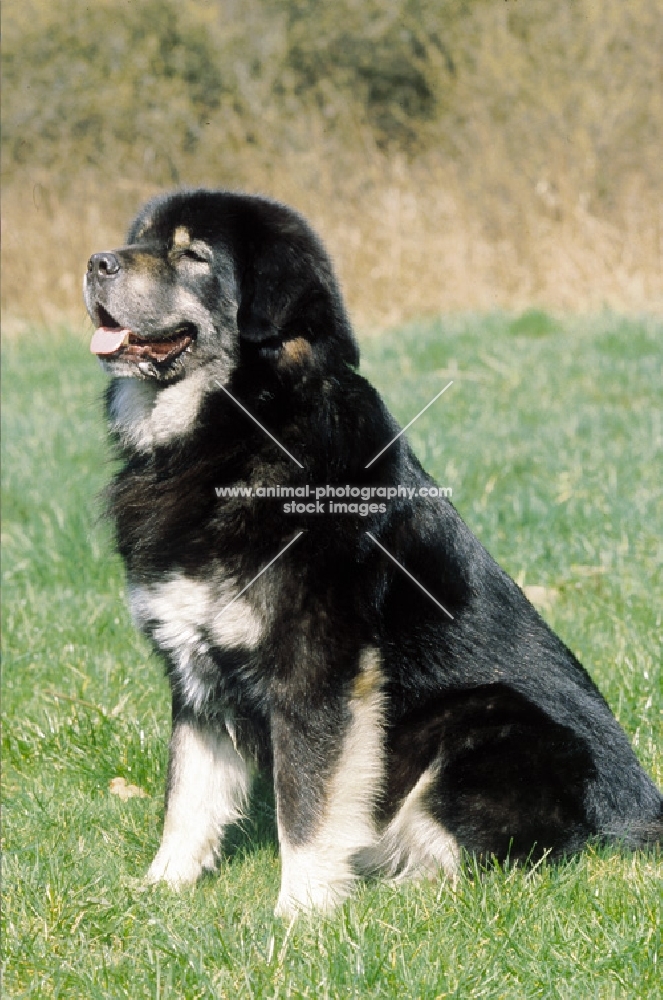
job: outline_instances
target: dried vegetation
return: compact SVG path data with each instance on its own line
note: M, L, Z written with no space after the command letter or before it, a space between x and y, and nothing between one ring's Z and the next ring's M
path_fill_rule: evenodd
M538 306L555 310L619 309L657 311L663 310L663 23L657 1L571 0L428 2L424 0L147 0L140 4L103 0L8 0L4 11L3 196L3 306L8 316L42 322L83 318L79 282L89 252L120 242L127 221L139 203L156 190L177 185L226 186L265 193L292 203L312 219L333 252L354 316L365 329L442 311Z

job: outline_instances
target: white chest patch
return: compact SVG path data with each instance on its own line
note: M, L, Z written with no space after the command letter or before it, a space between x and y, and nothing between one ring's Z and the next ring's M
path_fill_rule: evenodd
M149 628L156 645L167 654L174 665L184 694L193 708L200 711L209 696L214 678L212 661L209 656L210 649L256 649L265 633L265 623L245 597L233 600L238 589L230 579L211 585L173 571L163 582L146 586L131 586L129 597L131 612L137 626L144 630Z
M156 382L130 378L119 379L115 388L110 409L110 429L118 434L123 443L143 452L190 434L195 425L204 396L210 385L210 374L202 367L175 384L160 387Z

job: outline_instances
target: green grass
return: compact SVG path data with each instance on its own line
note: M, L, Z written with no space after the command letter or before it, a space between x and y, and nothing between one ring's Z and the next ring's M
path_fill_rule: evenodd
M400 886L370 881L330 919L302 919L290 928L272 916L280 875L269 794L258 788L254 817L234 838L218 873L179 895L140 883L160 837L170 705L161 668L133 629L126 609L123 576L94 499L112 471L100 414L103 380L82 338L64 331L12 339L4 351L3 527L3 910L4 996L77 998L258 997L654 998L660 996L661 857L591 850L559 867L542 865L532 872L494 868L451 889L442 883ZM660 453L663 432L660 411L663 330L659 324L608 317L562 323L533 312L518 323L512 316L420 323L365 344L363 368L404 424L451 378L455 384L411 429L410 438L425 466L453 491L454 504L499 561L524 585L539 584L559 593L546 617L592 672L629 734L643 763L660 784L663 778L660 659L662 584ZM118 775L145 790L147 797L121 801L109 793L109 781Z

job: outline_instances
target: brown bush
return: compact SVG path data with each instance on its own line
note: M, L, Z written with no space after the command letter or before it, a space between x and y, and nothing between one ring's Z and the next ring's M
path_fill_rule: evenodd
M80 315L80 278L88 252L117 243L136 205L154 191L174 184L228 186L267 193L295 204L311 218L333 251L356 318L365 326L447 309L515 308L530 302L556 309L621 308L658 310L663 305L662 238L663 30L657 0L552 2L381 0L152 0L118 5L117 0L28 0L5 13L3 131L3 305L7 313L43 321Z

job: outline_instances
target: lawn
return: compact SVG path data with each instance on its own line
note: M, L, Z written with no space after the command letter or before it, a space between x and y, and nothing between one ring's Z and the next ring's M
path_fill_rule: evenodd
M591 850L559 866L477 872L451 888L439 881L405 886L367 881L332 918L301 919L290 927L272 916L280 874L269 790L258 787L251 818L231 839L219 872L179 895L140 882L160 839L170 703L161 667L132 627L125 601L123 574L99 511L98 494L113 470L101 417L102 374L88 352L84 334L63 331L17 335L5 344L3 371L3 918L4 996L16 998L278 998L287 997L500 998L660 998L662 863L660 855ZM453 502L484 544L521 585L543 587L544 615L591 672L628 733L641 760L660 785L663 781L660 652L663 600L663 505L661 487L663 325L612 316L559 321L534 311L516 319L500 316L420 322L364 342L362 367L404 425L452 378L455 384L410 428L409 437L424 466L453 491ZM109 783L119 776L145 794L125 800L111 793Z

